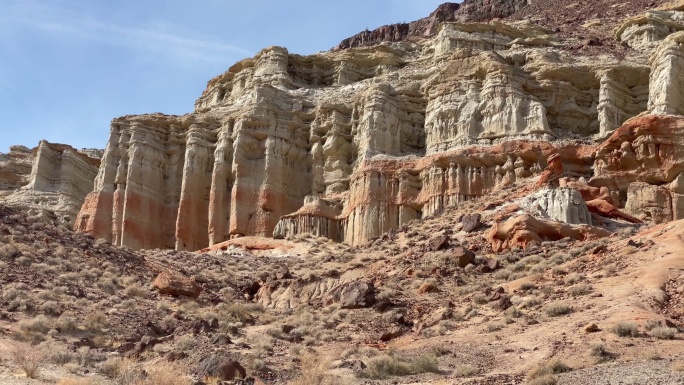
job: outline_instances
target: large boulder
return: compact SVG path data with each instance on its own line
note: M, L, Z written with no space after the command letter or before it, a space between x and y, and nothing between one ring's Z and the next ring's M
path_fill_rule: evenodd
M544 219L550 219L561 222L571 224L592 224L591 215L585 202L579 191L571 188L552 188L550 189L543 189L525 198L520 202L520 206L533 216Z
M544 241L556 241L567 237L579 240L589 240L601 238L609 236L612 233L603 229L587 225L571 225L559 222L538 219L530 215L522 215L511 218L503 223L495 223L486 235L487 239L491 242L492 247L495 252L499 252L509 248L517 247L524 248L534 245L539 245Z
M162 294L168 295L176 297L181 296L185 296L195 298L199 297L202 289L193 279L168 272L162 272L154 279L152 286Z
M672 202L671 192L667 187L654 185L642 182L634 182L629 185L625 210L630 214L642 220L646 220L658 223L673 221Z
M217 379L220 381L226 381L238 379L246 379L246 370L240 363L229 358L216 355L212 355L206 357L200 361L198 371L198 373L201 379L207 378L209 377Z
M343 309L352 309L370 307L375 303L375 292L373 284L371 283L360 281L353 282L343 287L340 293L340 307Z

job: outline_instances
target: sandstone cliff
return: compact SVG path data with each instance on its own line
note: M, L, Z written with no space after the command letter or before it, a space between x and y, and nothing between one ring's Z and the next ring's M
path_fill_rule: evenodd
M85 197L93 188L93 181L100 164L99 156L102 154L96 150L77 150L70 146L41 141L38 147L31 150L22 146L12 146L8 154L0 154L0 202L12 206L31 210L55 220L59 223L71 226L80 209Z
M306 232L357 245L416 219L424 218L542 171L550 154L561 153L566 177L583 178L595 187L610 187L616 204L639 217L666 220L681 218L674 208L655 215L649 207L679 200L678 159L651 171L645 162L660 148L662 159L681 156L681 139L653 129L650 121L632 120L640 129L619 128L629 119L650 110L652 114L679 114L684 105L679 96L679 34L654 34L627 57L578 55L565 48L574 42L528 22L450 22L464 6L446 4L429 17L434 23L425 38L328 52L307 56L296 55L274 46L238 63L211 81L196 103L194 112L184 116L146 115L115 118L93 193L87 197L74 227L78 230L132 248L172 248L194 251L244 234L281 237ZM570 222L590 222L586 208L568 213L553 200L544 206ZM628 152L630 146L642 154L615 166L615 148ZM650 190L672 182L670 199ZM680 118L670 116L667 125L679 127ZM567 203L576 201L576 194L558 198ZM660 11L677 20L677 9ZM642 182L656 187L638 188L630 182ZM656 194L646 206L636 203Z

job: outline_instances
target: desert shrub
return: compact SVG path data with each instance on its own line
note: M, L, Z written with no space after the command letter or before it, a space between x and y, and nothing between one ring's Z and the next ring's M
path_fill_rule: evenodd
M684 362L682 361L678 361L672 364L672 370L678 372L684 372Z
M610 330L617 335L621 337L637 337L639 334L638 326L632 322L621 321L614 325Z
M416 358L412 361L412 365L415 373L439 373L438 362L438 358L434 355L423 355Z
M489 301L487 297L487 296L482 293L477 293L473 295L472 300L477 304L487 304Z
M12 341L9 346L9 358L15 365L21 369L28 378L36 378L40 370L46 363L47 357L44 351L40 348L34 345L19 341Z
M523 282L520 286L520 290L525 291L533 290L537 288L536 284L535 284L532 282Z
M547 315L551 317L555 317L568 314L572 312L573 310L571 306L565 303L561 302L556 302L548 305L544 307L544 311Z
M456 367L455 373L456 377L462 378L466 377L470 377L477 373L479 371L474 366L467 364L461 364Z
M29 320L23 320L19 322L19 334L17 337L24 340L36 343L44 340L45 336L52 327L52 321L43 315L41 315Z
M40 346L43 351L47 352L47 360L55 364L60 365L64 365L70 362L76 358L75 354L70 351L66 346L52 341L48 341L41 344Z
M339 383L338 379L328 373L328 362L317 357L313 354L307 354L301 357L301 369L299 376L289 383L291 385L308 385L312 384L329 385L335 385Z
M42 304L38 308L42 313L52 315L59 315L61 312L61 307L57 302L53 301L47 301Z
M651 330L656 328L661 327L661 322L658 320L652 319L647 322L645 326L644 326L647 331L651 331Z
M674 328L664 327L658 327L656 328L655 328L650 331L650 335L657 338L657 339L666 340L674 339L676 334L677 334L678 330Z
M363 376L372 379L383 379L392 376L408 375L413 373L410 364L395 357L387 355L383 355L370 358L366 363L367 367L362 373Z
M593 290L591 286L586 284L580 284L574 286L570 288L570 294L574 297L582 296L585 295L589 294Z
M124 289L124 294L125 294L132 297L145 298L147 297L147 291L145 290L136 283L135 283L128 286Z
M590 352L592 356L601 357L602 357L608 354L608 352L606 346L603 342L595 342L590 345Z
M187 351L195 347L196 342L194 337L189 335L183 335L176 339L174 343L175 348L179 350L180 351Z
M160 362L147 369L148 376L144 380L137 383L134 385L191 385L192 383L179 366L173 363L167 362Z
M573 370L559 359L554 359L546 363L541 364L533 368L528 372L527 377L529 381L534 380L541 379L547 377L551 377L555 374L567 372ZM543 384L545 382L539 382Z
M583 279L583 275L576 273L572 273L568 275L564 278L564 280L565 284L569 285L573 285L577 283Z
M486 331L489 332L493 332L498 331L504 328L505 325L499 322L491 322L493 323L488 323L486 326Z

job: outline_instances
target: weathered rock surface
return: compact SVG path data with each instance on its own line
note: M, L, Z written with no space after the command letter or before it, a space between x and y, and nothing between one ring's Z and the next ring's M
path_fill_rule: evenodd
M587 225L570 225L559 222L537 219L529 215L523 215L514 217L503 223L495 223L488 232L486 236L495 252L514 247L525 248L535 245L540 245L544 241L556 241L568 237L579 240L588 240L597 239L609 236L610 232L600 228Z
M543 189L523 199L520 204L527 212L538 218L545 218L569 224L583 224L592 225L591 215L583 198L579 191L569 188L552 188L550 189Z
M31 150L22 146L12 146L9 154L0 154L0 202L12 206L32 211L71 227L83 203L85 197L93 188L93 181L100 164L98 156L102 155L96 150L77 150L70 146L41 141L38 147Z
M546 161L549 155L559 154L562 173L551 177L585 178L592 187L605 187L611 190L612 203L602 200L593 208L616 214L627 202L630 183L668 184L682 171L677 117L640 117L622 124L641 113L674 114L684 107L678 95L681 68L678 34L650 39L661 41L649 63L641 50L626 57L578 55L562 48L571 43L534 24L497 21L479 24L466 21L485 20L512 14L527 2L469 2L444 5L428 18L407 27L395 27L345 43L340 48L387 40L395 43L335 50L308 56L295 55L280 47L269 47L211 80L195 105L195 112L184 116L146 115L116 118L93 192L87 197L75 226L78 231L134 248L168 248L196 250L245 235L285 237L307 232L356 246L413 220L439 214L446 206L457 205L541 172L547 165L552 172L558 164ZM548 199L546 207L565 221L589 223L585 213L564 211L553 202L574 201L577 195ZM654 151L665 158L650 169ZM609 138L597 148L588 142ZM668 17L676 19L678 10L669 10ZM669 135L657 125L674 128ZM614 160L616 150L626 154Z
M162 294L168 295L176 297L181 295L189 297L196 298L201 294L202 289L193 279L176 274L167 272L161 272L155 279L151 285Z
M652 115L630 120L598 148L595 168L595 175L590 182L593 186L605 186L614 192L613 197L619 206L625 206L627 212L635 217L660 222L683 218L681 209L680 174L684 173L684 118L680 116Z
M527 5L527 0L466 0L461 3L445 3L441 5L432 13L428 17L408 23L401 23L383 26L372 31L366 30L342 41L335 49L343 49L378 44L384 42L397 42L406 40L411 38L432 36L437 33L441 24L445 22L481 22L509 16Z

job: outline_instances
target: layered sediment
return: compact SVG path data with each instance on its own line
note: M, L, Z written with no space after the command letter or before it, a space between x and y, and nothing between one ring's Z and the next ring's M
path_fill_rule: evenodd
M68 226L72 226L85 197L93 188L93 181L101 162L98 157L102 154L96 150L77 150L70 146L41 141L38 147L31 150L22 146L12 146L8 154L0 154L0 201L7 205L33 211Z
M76 230L132 248L172 248L192 251L245 235L285 237L308 232L355 246L411 221L438 214L447 206L457 205L543 171L548 155L560 153L565 177L586 179L593 188L609 187L612 203L638 218L659 221L677 219L684 208L656 209L655 205L682 205L679 179L682 144L677 132L684 103L680 97L680 35L674 29L649 35L630 57L576 55L563 48L570 43L549 30L528 23L497 21L481 23L459 17L466 4L446 5L404 32L390 29L366 39L354 39L329 52L306 56L292 54L282 47L270 47L238 63L210 82L195 104L194 112L183 116L151 115L127 116L115 119L98 175L75 223ZM586 206L566 213L565 205L578 199L578 194L547 199L546 211L566 222L587 223L591 221ZM632 43L640 32L633 27L656 22L648 16L621 29L618 35ZM638 182L656 186L670 184L667 200L662 192L630 184ZM514 13L519 5L507 1ZM667 17L677 18L675 9Z

